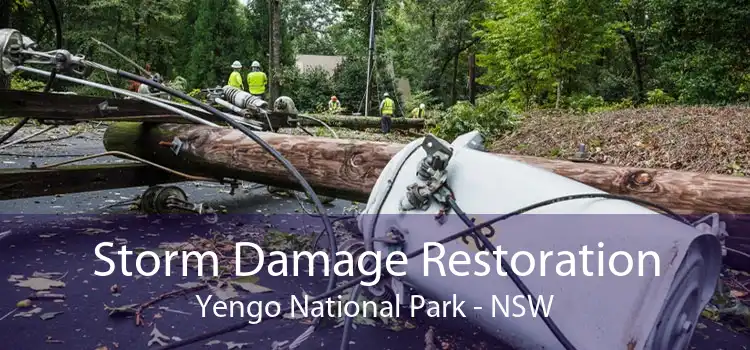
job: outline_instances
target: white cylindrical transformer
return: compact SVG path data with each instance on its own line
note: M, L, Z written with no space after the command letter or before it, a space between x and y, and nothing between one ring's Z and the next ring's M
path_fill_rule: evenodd
M255 107L264 109L268 107L268 103L262 99L258 97L244 91L228 85L222 88L227 100L234 105L241 108L246 109Z
M620 349L625 350L686 350L702 310L712 297L720 273L721 245L714 235L702 232L692 226L628 201L616 199L589 198L559 202L495 223L486 236L506 254L502 256L520 273L532 272L520 278L549 312L549 316L578 350ZM544 307L534 316L534 308L509 277L500 275L501 270L491 255L477 258L481 245L468 238L445 243L442 258L437 250L429 251L429 262L421 255L402 267L407 275L397 278L417 293L436 300L466 302L460 307L467 319L517 349L563 349L562 345L541 319ZM446 169L447 183L459 207L479 223L538 202L567 195L604 192L551 172L480 150L481 140L476 132L460 136L452 145L452 155ZM402 211L401 206L409 185L419 182L417 170L426 154L419 139L409 144L390 161L373 188L366 209L358 219L368 248L386 254L393 248L380 240L390 232L399 232L403 238L402 250L407 253L424 249L426 243L434 242L468 227L450 212L445 222L434 219L442 206L433 200L426 210ZM627 273L629 255L632 269ZM434 317L454 317L450 314Z

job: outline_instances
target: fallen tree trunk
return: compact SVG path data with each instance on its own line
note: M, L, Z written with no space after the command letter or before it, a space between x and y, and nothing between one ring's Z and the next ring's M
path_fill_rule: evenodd
M148 124L122 122L110 125L104 136L104 143L107 151L123 151L188 172L234 178L282 186L293 186L294 182L280 165L258 145L239 131L225 128L214 128L200 125ZM718 212L725 214L750 214L750 178L659 169L640 169L512 155L500 155L545 169L610 193L630 195L656 203L680 212L696 214ZM313 187L345 199L365 201L384 166L404 145L391 143L324 138L264 133L258 133L271 145L279 150L306 177ZM177 156L165 145L176 137L186 143Z
M332 115L309 115L320 120L332 127L346 128L355 130L376 129L380 129L381 117L354 116ZM392 122L391 129L403 130L414 129L421 129L430 124L425 119L403 118L392 118ZM322 126L313 120L299 118L299 124L302 126Z
M239 131L226 128L215 128L198 125L122 123L111 124L104 136L106 150L127 152L188 173L219 178L225 177L295 189L301 189L283 167L259 146ZM589 163L581 163L524 156L500 155L539 167L610 193L634 196L669 208L682 214L698 215L716 212L744 227L731 232L749 232L746 219L737 214L750 214L750 178L659 169L644 169L620 167ZM375 182L388 162L405 145L388 143L285 135L270 133L259 133L261 137L288 159L300 171L319 194L365 203ZM176 136L185 144L176 156L167 146ZM750 252L750 239L739 248ZM730 223L730 230L737 226Z

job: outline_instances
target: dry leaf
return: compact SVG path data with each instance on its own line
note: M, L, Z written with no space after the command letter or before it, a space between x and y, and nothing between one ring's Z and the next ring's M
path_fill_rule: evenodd
M248 345L248 343L242 343L226 342L225 345L227 345L227 350L240 349L244 347L246 345Z
M235 279L231 281L232 284L239 287L244 290L251 293L263 293L272 292L273 290L256 284L259 279L257 276L248 276L244 277L240 277Z
M148 347L150 347L155 343L161 345L159 346L164 346L168 344L167 342L170 338L161 333L155 326L150 334L151 338L147 344Z
M208 342L207 343L203 345L206 346L211 346L221 344L221 342L217 340L213 340Z
M109 233L114 231L112 230L107 230L95 228L87 228L81 232L79 233L82 234L91 235L95 235L103 233Z
M95 350L109 350L107 346L101 346L94 349Z
M213 294L223 301L238 297L239 295L236 290L232 286L231 284L225 284L218 286L211 286L209 287Z
M26 312L22 312L14 315L13 317L29 317L33 316L33 315L41 312L42 310L42 308L38 308L38 307Z
M62 344L65 343L61 340L54 339L50 336L47 336L47 339L45 341L46 343L51 344Z
M24 279L24 275L10 275L7 280L9 282L14 283L19 281L23 279Z
M732 297L739 298L743 298L748 295L748 293L743 291L735 290L731 290L730 294Z
M43 320L48 320L54 318L58 315L64 313L62 312L48 312L50 313L45 313L39 316Z
M25 299L18 302L17 301L16 307L19 308L26 308L31 306L32 304L31 300L27 299Z
M64 274L59 272L34 272L31 277L39 278L54 279L58 279L63 276L64 276Z
M203 283L195 282L189 282L185 283L177 284L175 285L183 289L189 289L196 288L202 285L203 285Z
M48 279L49 278L43 278L33 277L25 280L19 281L15 286L30 288L37 291L45 290L49 290L50 288L57 287L57 288L65 286L65 283L60 281Z

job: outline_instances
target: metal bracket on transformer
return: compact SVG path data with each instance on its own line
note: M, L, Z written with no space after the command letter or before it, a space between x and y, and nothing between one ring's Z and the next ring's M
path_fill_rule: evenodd
M453 154L453 150L450 144L440 139L429 133L424 139L422 146L427 155L421 160L416 174L419 181L408 186L406 196L401 200L400 207L400 211L406 211L414 209L425 210L429 207L431 198L435 198L439 203L445 203L447 199L451 194L449 190L444 186L447 179L447 166Z
M721 244L722 250L722 257L727 255L726 243L726 239L729 235L726 226L726 222L720 220L720 217L718 213L712 213L692 223L691 225L700 231L709 234L711 234L717 237Z

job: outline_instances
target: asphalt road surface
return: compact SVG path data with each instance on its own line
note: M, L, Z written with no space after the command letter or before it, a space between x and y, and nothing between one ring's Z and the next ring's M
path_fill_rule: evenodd
M104 241L151 249L164 242L183 242L191 235L208 236L217 231L240 236L274 228L280 231L307 234L320 230L317 219L300 214L298 200L269 194L264 188L239 190L233 197L223 186L192 183L180 183L192 201L207 202L213 207L227 210L214 224L198 216L156 217L133 214L121 207L106 208L142 193L146 188L134 188L4 201L0 201L0 275L10 280L0 284L0 349L101 349L146 349L155 329L165 336L164 341L170 343L240 322L240 318L202 316L196 294L205 300L211 293L207 290L162 300L143 311L144 326L136 326L133 315L122 317L110 316L104 308L143 303L176 289L176 284L196 281L198 277L180 277L179 267L173 267L171 276L165 276L163 271L152 277L114 273L107 277L94 276L94 270L104 271L108 266L94 255L96 245ZM460 319L432 319L418 315L402 330L397 331L380 326L359 325L352 333L350 349L425 349L425 334L433 325L437 349L509 349ZM100 141L101 129L49 144L37 143L10 147L0 150L1 167L28 167L33 162L40 165L104 151ZM309 326L303 320L282 319L255 325L186 347L192 349L271 349L274 342L292 341ZM259 284L275 292L258 294L240 293L238 300L245 302L255 300L288 302L291 296L305 292L312 295L324 291L326 280L321 277L273 277L261 274ZM748 349L750 339L704 319L696 332L690 348L710 350ZM31 307L16 308L16 303L29 297L33 290L16 284L36 273L54 273L44 283L64 283L64 287L51 287L51 293L65 295L34 300ZM298 349L339 349L342 328L326 327L317 332ZM340 214L353 203L336 201L328 209L331 214ZM86 162L95 163L121 161L107 157ZM25 128L21 136L32 133L34 128ZM127 265L129 271L135 271L133 259Z

